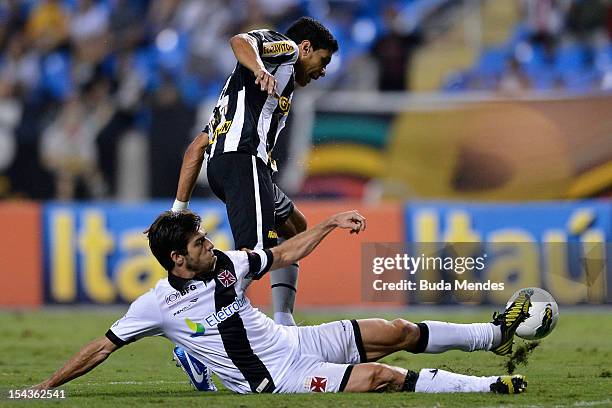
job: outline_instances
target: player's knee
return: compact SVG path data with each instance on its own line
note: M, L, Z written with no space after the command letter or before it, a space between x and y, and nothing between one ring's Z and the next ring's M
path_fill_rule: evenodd
M395 329L396 340L396 344L398 344L398 348L403 349L409 348L417 344L419 338L420 332L419 327L415 324L404 319L398 318L391 322Z
M368 378L369 386L370 391L385 389L390 383L394 382L395 372L387 366L383 364L377 363L368 363L372 365L370 371Z

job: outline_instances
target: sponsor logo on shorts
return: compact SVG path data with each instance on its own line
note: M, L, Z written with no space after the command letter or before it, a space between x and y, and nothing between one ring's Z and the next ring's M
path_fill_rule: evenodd
M232 285L237 282L236 278L230 271L226 270L222 270L220 271L217 277L223 286L227 288L228 287Z
M277 232L273 230L269 230L268 233L268 238L270 239L274 239L278 238L278 236Z
M327 377L322 377L314 376L310 378L310 382L309 389L312 392L324 392L326 391L327 381Z

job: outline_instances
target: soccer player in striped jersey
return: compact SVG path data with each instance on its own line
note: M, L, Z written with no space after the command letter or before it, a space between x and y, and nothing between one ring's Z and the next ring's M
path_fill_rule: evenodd
M207 162L207 176L212 192L225 203L236 249L253 249L270 248L278 244L278 239L287 239L306 229L306 218L280 188L273 182L272 175L276 168L272 153L278 137L286 122L291 106L295 85L305 86L312 80L325 76L325 70L339 46L332 34L321 24L312 18L302 17L292 24L285 34L265 29L239 34L231 38L230 43L238 63L227 80L211 116L200 135L193 140L184 155L173 211L187 208L205 157ZM295 325L292 314L295 301L299 265L295 263L270 274L274 320L282 325ZM174 356L189 375L188 357ZM195 379L189 374L192 384Z
M185 153L179 179L174 210L186 209L205 156L207 163L207 177L213 193L225 203L236 249L269 248L275 246L279 237L286 239L306 229L306 218L272 180L272 173L276 170L272 152L279 134L285 125L290 110L295 84L302 86L325 75L325 70L339 46L333 36L322 24L311 18L303 17L292 24L285 34L269 30L257 30L231 37L230 43L238 62L234 70L227 80L211 116L202 133L194 139ZM293 325L292 311L294 305L298 265L292 265L271 275L274 317L279 324Z
M530 304L528 295L519 298L491 323L456 324L436 321L426 321L416 324L400 318L392 321L381 319L342 320L316 326L281 326L252 306L245 294L246 287L269 271L285 266L301 259L311 253L328 234L338 227L357 234L365 230L367 220L356 211L340 213L273 248L239 251L217 251L200 225L200 217L189 210L161 214L147 231L152 254L168 272L168 278L160 280L155 287L134 301L126 314L112 325L105 335L89 343L48 379L37 385L37 389L47 389L59 386L90 371L120 347L148 336L164 336L204 362L221 380L226 388L238 393L283 393L397 391L434 393L439 392L480 392L519 393L525 390L526 382L522 376L468 376L437 369L423 369L417 372L375 362L395 352L439 353L451 350L473 351L488 350L498 354L510 354L515 330L527 316Z

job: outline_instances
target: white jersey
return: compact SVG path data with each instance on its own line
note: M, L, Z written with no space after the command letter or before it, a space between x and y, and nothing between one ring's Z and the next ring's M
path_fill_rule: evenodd
M267 316L252 306L244 292L252 279L258 279L269 270L273 259L270 251L265 249L248 252L242 251L215 251L217 258L215 270L203 279L193 280L182 279L170 274L169 278L160 280L155 287L134 301L125 316L112 325L106 335L114 343L120 346L146 336L164 336L206 364L230 390L241 393L256 392L274 392L278 383L284 376L299 352L298 332L276 324Z

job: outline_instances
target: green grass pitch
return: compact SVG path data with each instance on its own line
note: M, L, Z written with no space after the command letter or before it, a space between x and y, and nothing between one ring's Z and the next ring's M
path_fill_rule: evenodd
M105 333L108 327L123 313L122 309L81 310L64 308L30 312L0 312L0 392L0 406L11 404L48 407L54 405L84 407L111 406L117 408L148 405L168 406L241 407L374 407L492 407L496 406L529 407L549 406L562 407L612 406L612 315L609 308L562 310L558 328L532 353L527 367L519 366L516 372L528 375L529 385L527 394L506 396L487 394L423 394L401 393L359 394L235 395L226 390L215 393L197 393L191 389L183 373L171 361L172 344L163 338L148 338L127 346L113 354L108 360L92 372L62 387L68 396L65 400L16 402L8 399L8 390L25 388L44 379L86 342ZM387 358L383 362L417 370L428 366L477 375L502 374L506 359L487 352L464 353L455 351L438 355L414 355L407 353L397 353ZM335 314L299 313L295 317L303 324L314 324L341 318L368 317L403 317L413 321L432 319L461 322L487 321L491 315L480 309L474 312L460 311L456 313L447 309L443 312L424 313L420 308L414 313L408 309L400 313L387 314L371 312Z

